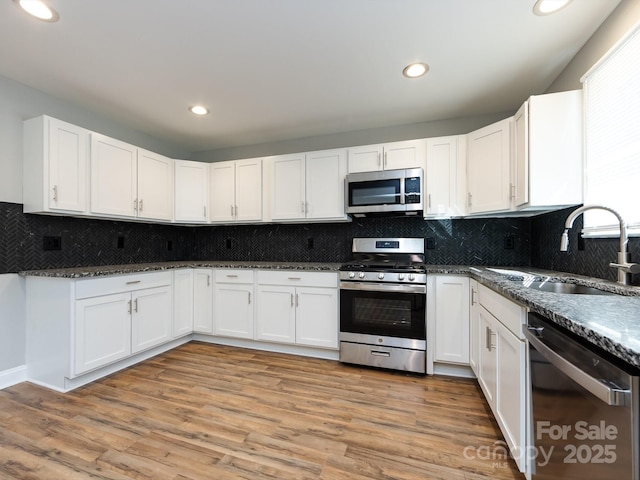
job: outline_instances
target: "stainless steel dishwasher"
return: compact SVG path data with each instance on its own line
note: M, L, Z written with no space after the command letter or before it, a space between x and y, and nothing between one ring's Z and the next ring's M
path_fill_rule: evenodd
M533 480L628 480L639 480L639 431L638 400L639 372L610 358L604 353L596 353L597 347L589 348L568 332L535 313L530 313L524 333L529 343L529 356L532 410L530 444L527 452Z

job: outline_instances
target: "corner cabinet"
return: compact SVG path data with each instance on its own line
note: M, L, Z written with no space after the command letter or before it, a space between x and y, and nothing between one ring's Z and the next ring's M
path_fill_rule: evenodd
M174 160L175 168L175 221L195 224L208 223L209 219L209 164L198 162L182 160Z
M467 182L468 186L467 205L467 212L471 214L509 211L511 207L510 176L511 150L511 132L513 120L511 117L475 131L467 135Z
M267 220L298 221L348 221L344 206L344 183L347 161L346 150L331 150L299 154L285 155L269 158L267 162L270 171L264 183L269 185L265 192L270 206Z
M338 349L338 281L336 273L330 272L267 271L257 271L257 300L256 339L261 340L332 349Z
M475 312L471 320L478 323L472 328L473 334L470 341L474 344L472 350L477 351L477 362L476 371L479 384L502 432L513 457L521 472L526 470L526 440L529 411L527 368L527 348L522 332L522 326L526 320L526 308L504 297L479 283L477 289Z
M262 220L262 159L249 159L236 161L218 162L210 164L210 222L215 223L257 222Z
M174 291L173 314L173 326L172 333L174 338L192 333L194 325L194 272L190 267L185 269L178 269L173 271L173 287Z
M88 211L88 168L90 131L47 116L41 116L25 121L23 125L23 212L30 213L82 214Z
M436 275L434 288L435 308L435 344L434 361L441 362L469 365L469 278L461 275Z
M414 140L395 142L385 144L371 145L352 147L348 149L348 173L353 173L383 170L418 168L425 168L425 139Z

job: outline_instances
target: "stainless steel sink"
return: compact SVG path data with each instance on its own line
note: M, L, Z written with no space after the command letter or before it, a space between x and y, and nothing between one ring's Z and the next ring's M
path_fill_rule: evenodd
M528 288L548 292L566 294L576 294L599 295L615 295L615 293L610 292L591 287L576 284L550 281L536 281L532 282L522 281L522 285Z

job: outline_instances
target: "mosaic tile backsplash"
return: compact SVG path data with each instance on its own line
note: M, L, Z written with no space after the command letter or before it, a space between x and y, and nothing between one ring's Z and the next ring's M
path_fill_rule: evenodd
M532 218L425 220L410 217L357 219L347 223L313 224L268 224L233 226L210 226L192 227L22 214L22 204L0 203L0 273L14 273L22 270L183 260L234 260L344 262L351 258L351 238L356 237L424 237L431 248L426 250L427 263L434 264L483 265L545 268L615 280L615 270L608 267L608 263L616 258L617 243L616 239L584 240L584 250L578 250L579 218L572 232L571 249L566 253L559 251L559 240L566 216L570 210L551 213ZM61 237L61 250L44 251L45 237ZM640 261L640 241L631 239L631 257Z

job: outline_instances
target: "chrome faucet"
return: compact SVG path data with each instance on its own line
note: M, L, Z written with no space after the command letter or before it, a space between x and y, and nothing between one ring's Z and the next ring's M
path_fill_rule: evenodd
M634 263L630 263L630 256L627 251L628 243L628 236L626 223L619 213L613 209L605 206L593 205L585 205L571 212L567 218L565 224L565 230L561 238L560 251L567 251L569 243L568 232L572 227L575 220L579 215L588 210L597 209L608 211L617 217L620 227L620 248L618 254L617 262L610 263L610 266L618 269L618 283L624 285L629 285L631 274L640 273L640 264Z

